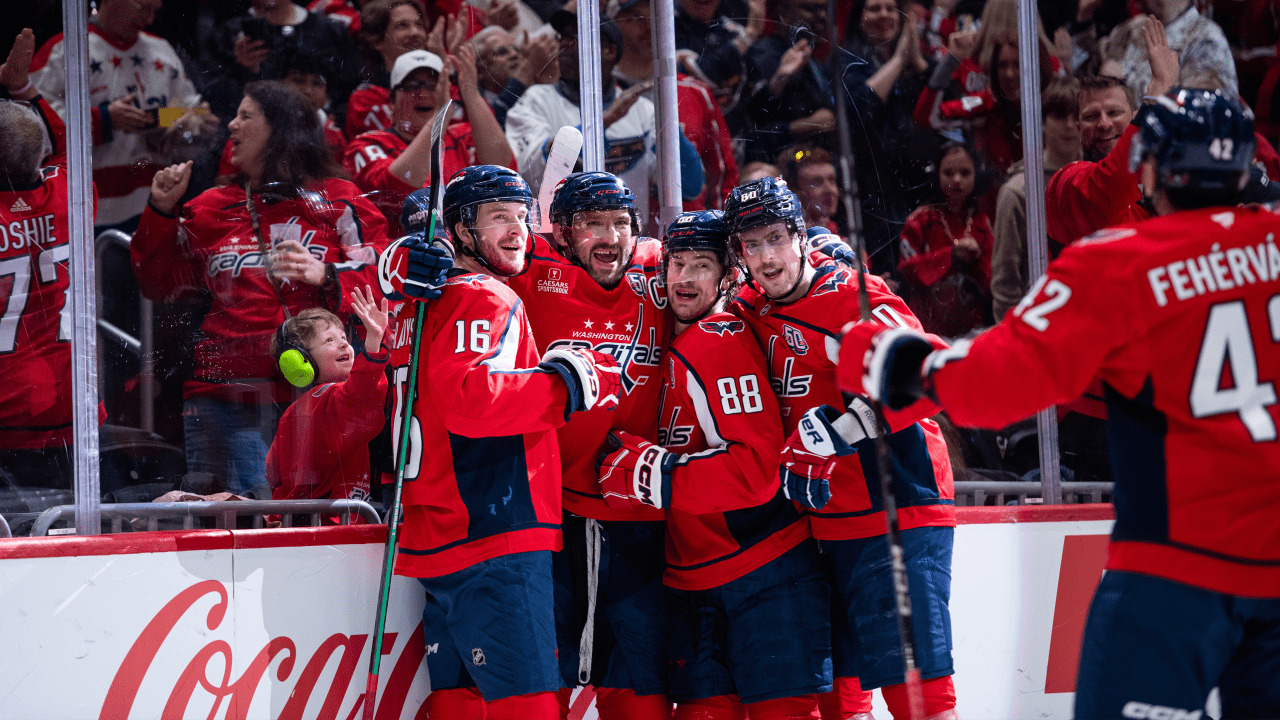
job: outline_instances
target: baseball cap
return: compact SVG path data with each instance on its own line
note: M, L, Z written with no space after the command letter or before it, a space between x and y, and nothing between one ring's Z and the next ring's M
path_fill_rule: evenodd
M444 64L440 57L430 52L423 50L414 50L400 55L395 62L390 75L390 89L395 90L411 72L420 68L427 68L439 73L443 71Z
M620 30L613 20L601 22L600 29L600 34L603 39L611 43L617 50L620 58L624 51L624 41ZM557 10L551 17L548 22L556 32L562 34L571 24L577 26L577 13L565 10Z

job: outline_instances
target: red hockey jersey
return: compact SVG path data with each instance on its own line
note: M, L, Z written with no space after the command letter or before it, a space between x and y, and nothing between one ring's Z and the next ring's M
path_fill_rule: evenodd
M657 273L662 247L656 239L639 239L632 261L619 286L606 291L583 269L565 259L540 236L535 240L531 265L521 276L510 279L510 286L526 303L540 354L553 347L587 347L613 356L620 364L623 395L614 411L595 410L575 413L559 433L563 473L565 509L581 516L602 520L663 520L663 511L647 507L624 510L608 508L602 497L596 468L597 460L608 451L607 438L610 429L620 429L644 438L656 438L658 423L657 410L662 387L660 358L673 330L664 287L659 284Z
M778 478L778 460L784 439L777 400L769 388L766 364L755 338L742 320L728 313L717 313L693 325L673 339L666 355L658 442L668 450L682 455L671 472L671 506L667 509L665 585L684 590L700 590L723 585L775 559L810 536L809 526L795 504L784 498Z
M1138 204L1142 199L1137 175L1129 170L1130 148L1138 127L1129 124L1109 154L1098 162L1078 161L1065 166L1052 176L1046 188L1046 228L1048 236L1058 243L1066 245L1108 226L1148 219L1149 213Z
M367 500L370 496L370 468L368 444L383 428L383 402L388 391L384 369L390 354L384 351L377 355L356 354L350 376L345 382L323 384L305 392L282 415L266 460L266 479L272 490L272 499L309 499L314 498Z
M852 270L825 265L819 267L807 295L785 306L771 302L751 285L736 298L732 307L754 333L767 358L772 388L780 403L784 434L790 436L805 411L822 404L844 409L845 404L835 376L840 333L845 324L859 319L857 279ZM887 439L893 454L898 509L902 528L955 525L953 476L945 442L937 424L927 418L933 411L922 407L909 414L891 414L886 418L895 432ZM814 538L836 540L876 536L886 531L873 441L865 439L855 454L839 460L830 481L832 498L823 509L809 513ZM922 329L919 322L899 297L891 293L879 276L866 275L873 319L882 325Z
M390 166L409 144L393 131L372 131L359 135L348 144L343 157L343 165L352 176L356 184L381 211L389 223L391 236L398 237L404 232L400 222L405 198L417 188L390 171ZM476 150L469 123L454 123L446 128L441 139L442 163L442 178L447 181L453 174L476 163Z
M0 387L0 448L37 449L73 445L71 388L71 316L68 261L70 257L67 182L65 166L65 130L62 122L42 98L31 105L43 121L54 147L53 165L42 169L40 179L30 184L0 184L0 375L6 379Z
M344 130L347 137L353 139L364 132L373 131L389 131L391 127L392 108L390 102L390 92L388 88L375 84L366 82L358 86L349 96Z
M189 288L209 291L212 303L201 327L204 338L195 346L195 376L184 385L184 396L207 396L243 403L246 389L262 391L261 400L290 401L294 390L279 376L268 343L284 317L283 305L266 273L266 261L253 231L242 187L229 185L208 190L184 205L180 218L165 217L147 207L131 245L132 263L143 295L161 301ZM283 299L293 314L309 307L324 307L341 315L350 311L350 290L357 286L376 285L376 253L387 245L385 220L351 182L330 178L305 187L311 194L271 203L254 194L265 243L280 239L299 239L317 259L333 264L338 282L314 286L286 281L279 286Z
M558 373L537 368L539 360L524 304L501 282L489 276L453 271L441 297L428 303L422 333L420 366L403 495L404 523L395 569L397 574L418 577L440 577L502 554L560 549L560 462L555 429L563 425L569 392ZM399 332L390 339L396 344L409 336Z
M1096 374L1106 383L1116 517L1107 568L1154 575L1216 591L1247 596L1280 597L1280 450L1277 438L1278 407L1275 384L1280 376L1280 253L1273 239L1280 230L1280 217L1273 210L1220 208L1183 212L1101 232L1063 251L1006 320L965 347L954 348L932 378L937 395L958 425L1001 427L1047 406L1077 397Z

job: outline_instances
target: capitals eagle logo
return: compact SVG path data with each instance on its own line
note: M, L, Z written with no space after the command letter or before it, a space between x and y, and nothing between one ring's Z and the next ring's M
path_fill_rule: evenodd
M742 332L745 328L744 322L740 320L731 320L727 321L700 321L699 325L702 330L722 336L727 336Z

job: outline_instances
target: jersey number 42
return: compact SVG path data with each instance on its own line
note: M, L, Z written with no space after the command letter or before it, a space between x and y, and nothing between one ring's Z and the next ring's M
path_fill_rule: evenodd
M1192 416L1198 419L1226 413L1236 413L1255 442L1275 441L1277 437L1276 425L1267 408L1278 401L1273 382L1259 382L1257 358L1244 301L1237 300L1213 305L1210 309L1191 385L1189 399ZM1280 342L1280 293L1268 299L1267 310L1270 338L1272 342ZM1229 368L1231 382L1229 387L1223 387L1223 378ZM1266 367L1276 367L1273 361L1267 363ZM1270 355L1274 358L1277 354L1274 350Z

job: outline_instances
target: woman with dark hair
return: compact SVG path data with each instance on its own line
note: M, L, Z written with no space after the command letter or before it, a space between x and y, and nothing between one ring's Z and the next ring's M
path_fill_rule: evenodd
M959 337L990 320L990 300L991 264L994 239L988 216L978 208L979 187L977 182L979 165L972 149L962 143L948 142L943 146L936 163L940 192L933 202L919 208L908 217L901 231L899 272L904 282L904 297L927 331L949 338Z
M878 274L893 273L897 269L896 240L904 218L927 196L931 187L930 167L941 141L936 134L915 124L911 115L932 63L923 56L917 30L905 12L906 0L854 0L849 18L843 77L849 103L849 120L856 158L857 178L862 204L864 230L872 267Z
M160 170L153 180L150 199L130 248L134 270L144 296L162 302L193 291L209 297L209 309L200 326L201 339L194 348L195 375L185 383L183 415L188 472L210 473L226 489L242 495L265 486L265 459L281 410L293 398L293 389L281 378L269 349L270 339L284 319L310 307L323 307L342 316L349 312L350 288L376 284L376 256L387 243L385 218L360 193L329 154L316 112L298 92L277 81L248 83L235 118L229 124L232 146L231 163L237 170L230 183L207 190L181 206L179 202L190 180L191 162Z
M389 82L389 73L397 58L408 51L426 49L428 34L422 0L373 0L361 9L360 50L364 59L363 81L352 93L348 101L344 130L348 139L353 139L361 133L374 130L389 130L392 125Z

